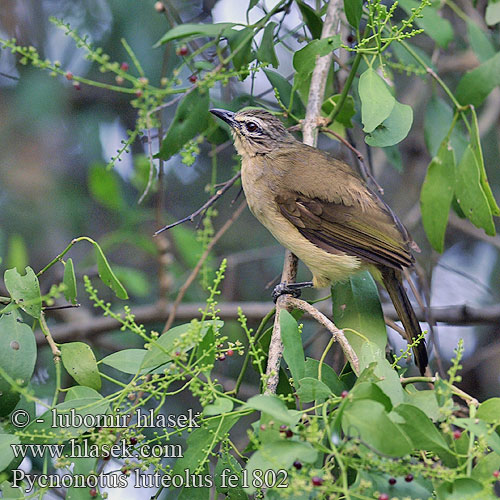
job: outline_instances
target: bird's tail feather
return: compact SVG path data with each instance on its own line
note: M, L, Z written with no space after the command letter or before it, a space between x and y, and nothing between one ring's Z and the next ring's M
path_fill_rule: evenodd
M404 288L402 280L401 272L391 268L380 268L384 285L387 290L406 333L408 342L413 342L421 333L421 329L418 320ZM422 375L424 375L425 369L428 363L428 357L424 339L422 339L417 346L413 347L415 361Z

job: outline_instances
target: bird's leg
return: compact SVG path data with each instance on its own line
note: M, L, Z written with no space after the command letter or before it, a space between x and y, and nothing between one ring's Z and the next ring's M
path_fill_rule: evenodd
M296 298L298 298L301 294L301 289L314 286L312 281L307 281L309 282L291 283L287 284L286 282L282 282L275 287L272 293L272 297L275 304L277 300L281 295L289 294Z

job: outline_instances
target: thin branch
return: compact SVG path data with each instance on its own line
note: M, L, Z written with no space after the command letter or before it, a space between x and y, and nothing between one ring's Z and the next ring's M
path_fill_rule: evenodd
M223 187L217 190L217 191L207 202L194 212L188 216L181 219L156 231L153 236L156 236L161 233L171 228L189 221L191 222L206 209L213 205L241 176L241 172L238 172L237 174L226 182Z
M500 321L500 304L481 307L471 306L464 304L430 308L431 313L437 323L459 326L480 325L497 325ZM51 327L52 336L60 343L78 339L88 339L103 333L119 329L122 325L112 318L98 316L87 319L78 319L67 323L55 325ZM238 308L242 308L249 321L258 321L269 312L269 302L223 302L218 305L221 318L229 320L238 318ZM171 305L157 304L138 306L132 311L138 324L148 324L166 321L171 310ZM178 308L176 315L177 319L190 320L199 313L199 309L205 307L205 303L196 302L181 304ZM383 304L384 316L395 321L400 321L392 304ZM316 307L324 314L331 314L331 306L326 303L319 303ZM37 330L36 335L37 345L43 345L46 341L42 333ZM420 309L415 309L416 314L419 321L426 322L425 315Z
M286 296L288 304L292 307L306 312L329 331L342 348L346 357L350 362L354 372L359 376L359 359L347 340L342 330L338 329L335 324L315 307L303 300L291 297L292 296Z
M186 292L193 282L198 274L204 262L205 262L214 246L241 214L246 206L246 201L243 201L233 214L218 231L210 242L194 268L185 282L180 289L171 309L163 331L164 332L170 329L175 319L178 308Z

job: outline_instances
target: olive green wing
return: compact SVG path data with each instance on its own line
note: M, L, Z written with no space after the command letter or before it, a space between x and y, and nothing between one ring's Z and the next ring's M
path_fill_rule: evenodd
M334 254L340 251L356 256L369 263L386 266L396 269L412 266L414 260L410 250L412 241L403 225L387 205L373 193L366 188L365 196L357 200L348 200L347 204L308 197L301 193L293 192L279 194L276 198L276 202L282 215L295 226L300 233L312 243L324 250Z

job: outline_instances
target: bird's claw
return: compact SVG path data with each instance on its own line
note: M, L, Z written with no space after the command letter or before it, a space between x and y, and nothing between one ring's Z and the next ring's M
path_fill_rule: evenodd
M282 295L291 295L295 298L301 297L301 289L293 286L293 283L289 285L285 282L282 282L274 287L272 294L273 302L276 303L278 298Z

